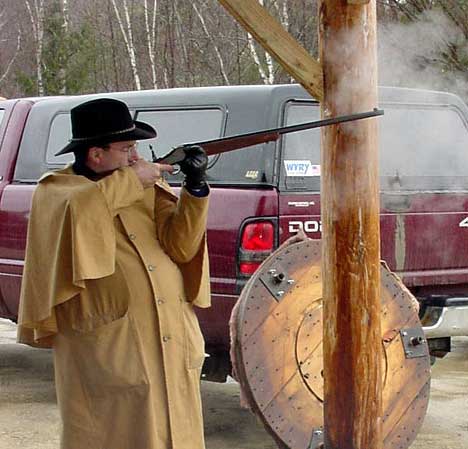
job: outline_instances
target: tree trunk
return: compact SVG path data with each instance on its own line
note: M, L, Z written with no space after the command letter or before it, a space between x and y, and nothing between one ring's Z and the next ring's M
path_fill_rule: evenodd
M155 56L156 40L156 18L158 9L158 5L157 0L153 0L153 8L151 14L151 23L150 20L147 0L144 0L144 10L146 33L146 40L150 65L152 81L152 87L157 90L158 86L157 84L156 65Z
M214 50L216 55L217 61L218 59L221 74L225 84L230 86L230 82L227 74L222 56L220 51L217 45L215 40L209 30L207 26L203 16L194 1L192 4L194 10L198 17L200 21L205 34L212 44Z
M259 4L258 0L218 0L221 5L248 31L266 51L268 51L285 70L294 77L296 81L300 82L307 91L318 100L323 98L322 69L319 63L311 57L309 53L283 28L279 22L275 19Z
M125 23L122 19L118 8L116 4L115 0L111 0L122 34L126 47L132 72L134 83L136 90L141 90L141 84L137 66L136 53L134 44L133 39L133 35L130 17L128 9L127 0L123 0L122 3L124 13Z
M274 71L273 60L268 52L264 51L266 69L266 72L264 68L261 60L258 54L252 34L247 33L247 37L249 48L251 54L260 76L264 84L269 85L274 84ZM260 5L264 8L264 0L259 0Z
M63 35L68 43L69 19L68 0L62 0L62 23ZM65 95L67 92L67 71L66 66L61 66L58 72L58 76L60 83L60 94ZM67 50L68 53L68 47Z
M0 84L6 79L17 56L18 56L21 46L21 34L20 30L18 30L17 41L17 46L15 51L13 55L10 59L6 66L3 70L3 73L0 73ZM0 32L3 25L3 23L1 27L0 25Z
M45 93L43 79L43 50L44 28L44 0L35 0L32 5L30 0L25 0L25 4L29 14L33 31L35 46L36 72L37 82L37 92L39 96L44 96Z

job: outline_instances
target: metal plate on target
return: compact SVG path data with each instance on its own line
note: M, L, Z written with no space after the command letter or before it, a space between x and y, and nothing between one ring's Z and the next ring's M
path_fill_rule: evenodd
M267 259L246 285L232 316L233 365L248 404L261 419L280 447L292 449L319 449L323 440L323 369L321 248L320 241L308 240L283 246ZM427 408L430 377L429 354L422 332L411 294L386 267L382 265L381 276L382 304L383 390L383 423L384 449L406 449L413 441L420 427ZM408 344L417 345L418 357L408 357Z

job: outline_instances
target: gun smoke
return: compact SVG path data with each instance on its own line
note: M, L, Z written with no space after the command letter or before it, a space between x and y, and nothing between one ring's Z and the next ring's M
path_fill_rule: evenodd
M378 36L379 84L396 86L424 88L451 92L459 95L468 103L468 74L462 62L468 58L468 42L461 28L441 11L429 11L420 15L420 20L407 24L383 23L379 25Z

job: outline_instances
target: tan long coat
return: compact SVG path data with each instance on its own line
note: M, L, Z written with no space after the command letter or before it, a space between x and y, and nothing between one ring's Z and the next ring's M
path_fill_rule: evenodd
M57 395L63 423L62 449L204 449L199 381L204 355L204 343L192 305L209 307L209 288L205 233L208 198L194 198L182 188L180 202L163 183L145 191L131 168L121 169L96 183L75 174L70 168L45 176L40 182L34 196L28 233L27 255L21 295L18 341L38 346L53 346Z

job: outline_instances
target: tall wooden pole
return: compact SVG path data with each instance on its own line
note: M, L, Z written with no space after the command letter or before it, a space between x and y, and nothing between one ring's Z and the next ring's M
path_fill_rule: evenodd
M382 402L381 363L379 204L377 119L371 119L322 129L322 191L324 316L324 420L326 449L382 449L381 412ZM322 0L319 7L320 19L320 55L324 76L324 99L322 103L322 114L324 118L365 111L377 107L376 16L376 1L364 2L340 0Z
M324 128L322 132L322 195L324 312L325 442L326 449L382 449L381 412L382 407L380 301L379 195L377 153L377 119L370 119L347 124ZM317 64L281 27L256 0L218 0L235 17L280 64L314 96L322 101L322 114L324 118L366 111L377 106L376 17L375 0L320 0L320 50L323 75Z

